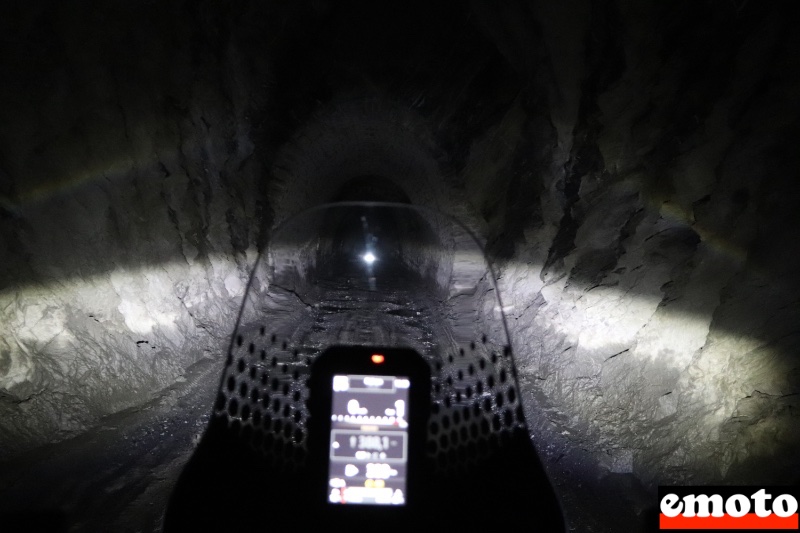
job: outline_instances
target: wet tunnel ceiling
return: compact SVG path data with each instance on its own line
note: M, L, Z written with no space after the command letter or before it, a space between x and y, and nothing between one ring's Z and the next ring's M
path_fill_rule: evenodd
M141 405L204 359L214 359L224 349L255 254L267 245L272 226L297 210L334 199L364 197L409 201L457 214L484 237L497 264L534 437L552 467L624 483L784 481L797 473L798 352L798 251L800 46L796 14L783 3L713 1L668 3L629 1L381 3L371 2L98 2L7 2L0 10L0 378L0 451L7 456L31 446L83 431L108 414Z

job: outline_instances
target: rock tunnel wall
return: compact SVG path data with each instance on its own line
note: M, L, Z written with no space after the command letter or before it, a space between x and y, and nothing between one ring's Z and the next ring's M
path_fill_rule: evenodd
M531 417L542 433L540 448L554 447L553 457L563 454L552 435L559 433L571 449L586 448L601 467L612 473L632 473L651 483L751 482L767 478L787 483L798 478L798 462L790 451L798 441L798 367L797 246L789 236L798 230L797 156L790 146L796 142L798 114L791 95L798 89L797 42L780 9L716 3L659 5L599 2L559 8L539 6L517 13L537 19L548 58L539 66L552 72L551 109L511 110L480 142L489 150L515 138L518 148L489 168L480 156L469 163L476 172L508 176L508 200L502 207L483 199L485 208L505 220L493 249L507 256L500 281L524 380L539 394L546 417ZM581 32L583 53L576 53L570 32L560 33L558 21L570 13L572 30ZM512 51L525 36L496 32ZM535 190L536 202L515 201L526 188Z
M797 475L798 411L798 218L798 55L797 19L780 5L748 2L569 2L479 2L430 8L422 19L411 7L315 3L280 7L255 2L223 7L211 2L50 4L10 3L0 21L3 37L0 138L0 450L4 456L82 431L110 413L140 405L177 379L196 361L223 353L255 254L269 242L270 227L294 211L334 198L350 178L376 174L399 185L411 201L457 215L484 238L497 265L534 439L552 470L587 470L589 477L629 473L642 482L785 481Z
M217 357L230 335L255 249L259 205L256 193L264 168L254 147L250 114L259 108L259 97L241 92L267 74L249 71L223 37L206 33L208 12L181 7L86 3L80 6L18 3L4 5L3 79L2 98L2 198L0 358L0 448L4 455L84 430L104 415L138 405L183 375L189 365L204 357Z

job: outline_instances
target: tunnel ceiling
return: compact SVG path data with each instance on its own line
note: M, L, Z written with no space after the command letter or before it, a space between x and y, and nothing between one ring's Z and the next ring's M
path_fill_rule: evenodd
M372 176L366 175L352 178L343 185L338 192L331 200L338 202L350 202L354 201L363 202L383 202L410 203L410 199L403 189L397 183L378 176Z
M600 0L473 2L112 2L89 0L77 3L11 1L0 7L0 351L0 456L11 459L28 448L83 433L111 414L140 407L224 351L252 264L276 224L299 210L336 199L389 199L432 207L461 217L484 241L498 272L533 437L554 477L651 488L660 482L787 482L797 478L800 306L798 231L800 107L798 17L786 4L739 1L659 2Z

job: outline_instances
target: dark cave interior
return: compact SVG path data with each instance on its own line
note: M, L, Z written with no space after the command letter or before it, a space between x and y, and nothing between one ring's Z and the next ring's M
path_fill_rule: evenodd
M800 481L800 277L800 150L800 36L792 3L715 0L666 2L626 0L381 2L316 0L297 2L11 0L0 7L0 412L0 521L59 531L162 531L167 500L209 424L229 344L258 254L283 249L275 229L301 211L335 201L397 202L454 215L481 241L493 266L502 304L475 303L476 322L505 313L529 435L562 506L568 531L647 531L658 485L787 485ZM445 301L459 263L458 240L432 226L396 215L382 220L384 242L414 241L397 256L435 281L425 290ZM323 236L345 250L347 237L322 219Z

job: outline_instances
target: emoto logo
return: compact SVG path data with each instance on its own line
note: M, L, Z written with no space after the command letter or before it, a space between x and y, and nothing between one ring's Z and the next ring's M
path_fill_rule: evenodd
M659 530L798 530L798 499L794 487L659 487Z

